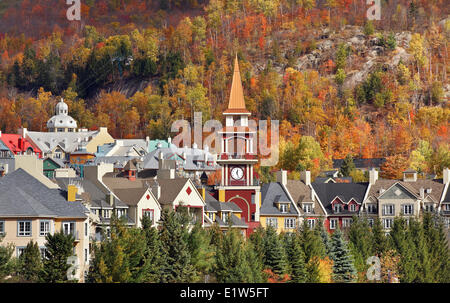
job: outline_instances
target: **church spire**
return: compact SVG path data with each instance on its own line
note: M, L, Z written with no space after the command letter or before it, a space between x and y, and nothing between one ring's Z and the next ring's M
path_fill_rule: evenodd
M238 59L236 54L234 65L234 69L231 89L229 101L228 108L224 113L248 113L248 111L246 110L244 97L242 84L240 75Z

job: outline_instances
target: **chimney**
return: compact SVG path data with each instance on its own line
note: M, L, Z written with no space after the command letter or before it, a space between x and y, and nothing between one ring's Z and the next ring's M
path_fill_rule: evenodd
M78 189L76 185L70 184L67 188L67 201L71 202L75 202L76 200L76 195L78 191Z
M378 179L378 171L373 168L369 171L369 183L370 185L374 185Z
M307 186L311 185L311 172L309 171L301 171L300 174L300 180L304 182Z
M425 190L422 186L420 189L420 198L423 199L425 198Z
M443 173L443 183L445 184L449 184L450 182L450 169L448 168L444 168Z
M152 183L151 189L152 193L153 193L157 200L159 200L161 195L161 188L157 180L156 179L153 185Z
M287 182L287 171L285 170L281 170L276 172L276 178L277 182L281 183L284 186L286 186Z
M175 179L175 169L171 168L169 170L169 178L171 179Z

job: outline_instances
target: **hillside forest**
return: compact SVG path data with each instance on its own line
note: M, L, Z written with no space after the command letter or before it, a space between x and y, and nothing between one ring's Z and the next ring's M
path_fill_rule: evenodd
M289 170L293 178L299 170L310 169L314 176L333 165L331 159L384 157L383 177L398 178L405 169L411 167L424 174L442 174L443 167L450 167L449 128L450 110L449 101L450 91L447 41L450 35L449 5L445 0L381 0L381 20L366 20L366 0L148 0L82 0L81 21L68 21L66 17L67 6L63 0L2 0L0 4L0 130L5 133L16 133L21 126L36 131L46 131L46 122L54 113L55 104L62 97L69 106L69 114L78 121L78 126L90 129L106 126L114 138L165 138L176 135L170 132L172 122L179 119L193 120L193 112L202 111L204 121L211 119L223 120L222 112L227 107L233 69L233 58L238 56L247 109L251 111L253 119L280 120L280 160L277 167ZM364 180L364 174L354 174L355 181Z

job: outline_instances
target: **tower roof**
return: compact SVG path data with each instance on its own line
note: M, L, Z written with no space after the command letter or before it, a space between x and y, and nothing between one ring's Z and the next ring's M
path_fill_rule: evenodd
M239 68L238 60L236 55L234 66L234 70L230 95L228 107L224 114L240 114L242 113L247 114L251 113L245 108L245 103Z

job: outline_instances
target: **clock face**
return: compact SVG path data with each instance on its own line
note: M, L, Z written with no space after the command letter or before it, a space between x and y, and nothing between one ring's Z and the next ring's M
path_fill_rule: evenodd
M231 177L235 180L239 180L243 178L244 174L244 170L242 168L238 167L234 167L233 169L232 167L231 173Z

